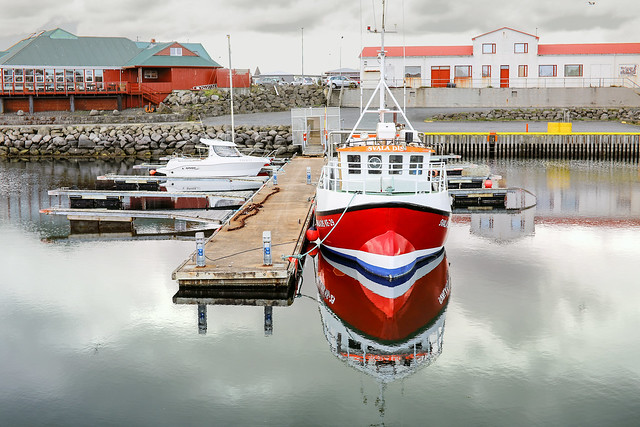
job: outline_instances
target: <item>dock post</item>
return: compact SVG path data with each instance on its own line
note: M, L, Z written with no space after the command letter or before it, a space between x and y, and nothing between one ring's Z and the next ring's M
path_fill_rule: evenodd
M196 242L196 267L204 267L205 265L204 245L205 241L203 232L197 232L195 236Z
M263 265L267 266L272 265L271 242L271 232L269 231L263 231Z

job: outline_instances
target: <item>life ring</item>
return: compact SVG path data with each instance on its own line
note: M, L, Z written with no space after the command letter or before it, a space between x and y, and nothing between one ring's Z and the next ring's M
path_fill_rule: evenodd
M439 175L439 171L437 170L431 170L430 172L430 176L433 177L438 177Z
M151 104L147 104L144 109L146 113L150 113L155 112L156 108L154 105Z

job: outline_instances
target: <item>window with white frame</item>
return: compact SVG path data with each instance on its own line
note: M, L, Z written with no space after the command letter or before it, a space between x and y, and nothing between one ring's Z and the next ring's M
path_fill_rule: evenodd
M170 56L182 56L182 48L178 47L174 47L170 48Z
M483 43L482 46L482 53L485 54L495 54L496 52L496 44L494 43Z
M405 77L408 78L420 78L421 76L421 67L419 66L405 66Z
M518 68L518 77L528 77L528 65L519 65Z
M457 78L462 78L471 77L472 66L468 65L457 65L459 66L455 66L455 72L454 76Z
M539 68L539 77L556 77L557 75L557 65L540 65Z
M528 43L514 43L514 53L528 53Z
M583 75L583 65L581 64L569 64L564 66L564 76L567 77L582 77Z

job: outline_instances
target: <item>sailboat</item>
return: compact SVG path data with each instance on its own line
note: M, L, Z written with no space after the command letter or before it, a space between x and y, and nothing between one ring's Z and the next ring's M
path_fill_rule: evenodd
M374 291L382 295L397 297L398 289L393 289L398 279L411 274L425 261L443 252L451 213L451 203L447 188L445 163L434 158L434 150L423 143L385 82L385 50L384 46L385 24L383 0L381 47L379 52L380 80L347 139L328 146L328 163L324 166L316 191L315 220L323 253L344 258L357 264L362 271L388 280ZM364 116L375 114L379 117L374 130L358 130ZM393 123L392 116L402 116L404 123ZM372 106L377 99L377 110Z

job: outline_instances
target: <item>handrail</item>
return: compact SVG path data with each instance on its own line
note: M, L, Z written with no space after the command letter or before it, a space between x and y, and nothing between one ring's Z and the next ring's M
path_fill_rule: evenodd
M429 79L417 77L411 78L387 78L388 87L399 88L405 87L414 88L424 87L429 88L498 88L502 87L509 88L570 88L579 87L583 88L598 87L615 87L640 88L640 84L628 77L563 77L559 76L553 77L511 77L502 79L497 75L493 77L470 78L466 77L453 77L449 79ZM373 89L377 80L364 80L361 85L365 89Z
M406 167L389 169L389 163L383 163L381 169L368 168L366 164L359 174L345 174L345 169L349 170L349 165L344 166L337 161L330 161L323 167L321 177L318 184L318 188L350 193L379 194L377 195L432 193L446 191L446 167L445 162L429 162L426 166L420 162L420 167Z

